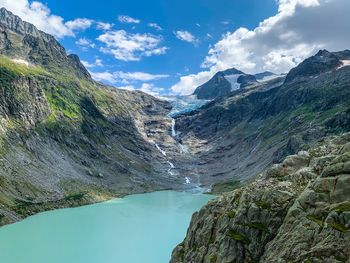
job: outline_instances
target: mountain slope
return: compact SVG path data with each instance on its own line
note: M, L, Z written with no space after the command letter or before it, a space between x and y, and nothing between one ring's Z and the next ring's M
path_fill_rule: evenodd
M213 99L221 97L228 95L231 91L238 90L245 87L249 85L257 84L257 80L256 80L255 76L243 73L243 72L233 68L227 70L216 73L209 81L198 87L196 89L193 94L197 96L198 99L207 99L205 100Z
M193 215L185 240L175 248L171 259L171 263L192 262L214 263L239 262L245 263L252 262L322 262L327 263L348 262L350 255L349 241L350 237L350 171L349 167L350 147L350 133L337 137L327 138L307 152L300 152L296 155L289 156L280 164L274 166L259 176L250 184L228 193L210 202L197 213Z
M171 138L171 119L166 116L172 108L170 104L140 92L118 90L104 86L94 81L76 55L67 55L64 49L53 37L38 30L30 24L2 8L0 12L0 181L0 225L16 221L28 215L52 208L80 205L103 200L125 194L161 189L182 187L182 180L168 174L168 162L155 146L154 141L160 139L157 134L148 134L151 125L159 125L165 135Z
M200 160L197 164L198 170L201 175L202 183L209 184L227 180L246 180L259 173L275 162L281 161L283 157L309 147L312 143L326 135L350 130L349 122L350 102L350 66L329 65L325 70L318 71L317 75L309 76L309 67L304 68L304 62L288 74L287 79L283 84L277 79L251 89L239 92L234 92L225 97L214 100L199 111L177 118L176 127L180 134L179 140L190 147L193 154ZM345 60L348 56L348 51L333 53ZM292 77L295 72L300 72L296 75L304 75L309 77ZM311 62L311 66L318 67ZM321 56L322 52L316 55Z

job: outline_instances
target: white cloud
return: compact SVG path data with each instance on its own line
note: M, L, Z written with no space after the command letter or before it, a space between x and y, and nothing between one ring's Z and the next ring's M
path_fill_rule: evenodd
M100 30L106 31L111 29L113 26L113 24L104 22L97 22L96 28Z
M98 58L96 58L95 63L96 66L100 67L104 66L102 60Z
M207 71L202 71L204 72L200 72L197 74L192 74L185 76L180 77L180 81L176 84L171 87L172 91L177 94L188 95L192 94L195 88L209 80L213 75L213 72Z
M83 60L81 61L83 65L87 68L102 67L103 65L102 60L97 58L94 63L91 63L87 61Z
M163 28L157 24L155 23L148 23L148 26L157 30L158 31L159 31L163 30Z
M119 14L118 19L121 23L132 23L136 24L140 23L140 20L138 19L136 19L126 15L120 15Z
M144 34L136 34L128 33L124 30L120 30L116 31L109 31L96 38L107 46L101 48L102 53L112 54L116 59L124 61L139 61L142 57L146 56L161 55L166 53L168 47L160 46L163 39L161 36L156 36L148 33Z
M169 75L163 74L151 74L143 72L125 72L119 71L114 73L115 77L125 82L126 81L142 81L146 82L149 81L156 80L169 77Z
M67 36L74 36L74 30L81 30L82 28L78 28L76 27L78 19L65 23L63 18L59 16L52 14L48 6L40 2L36 1L31 2L31 3L27 0L0 0L0 6L5 8L23 19L23 20L33 24L40 30L53 35L56 37L61 38Z
M146 93L151 95L154 96L159 96L160 94L164 89L165 88L160 88L155 86L152 84L147 83L143 83L140 89L139 90Z
M107 72L90 72L91 75L93 79L97 80L98 81L102 81L111 83L115 83L116 81L114 76L113 73Z
M195 36L190 33L191 32L180 30L174 32L175 36L180 40L191 43L196 43L198 41L195 37Z
M77 19L70 21L66 22L65 24L70 30L74 31L78 30L77 31L85 30L91 27L94 22L93 20L84 18L77 18Z
M277 14L263 21L253 30L249 30L245 28L240 28L233 32L226 33L221 40L211 47L202 65L207 70L197 74L181 77L179 82L172 87L172 90L177 93L186 94L192 93L195 88L208 80L218 71L233 67L251 73L261 72L266 70L273 71L277 73L286 72L306 58L318 51L316 50L325 48L331 51L349 49L350 35L348 32L350 27L350 18L347 11L350 10L350 1L346 0L278 0L279 9Z
M138 88L137 88L133 85L128 84L126 85L119 85L115 86L115 88L127 90L139 90L153 96L159 96L162 91L163 93L164 89L165 88L156 87L154 84L150 83L142 83L140 87ZM98 73L90 72L91 75L95 80L109 83L114 84L118 83L120 81L118 75L121 73L102 72ZM142 80L142 77L135 76L135 80L136 79ZM125 74L134 74L132 73L122 73ZM148 73L143 73L146 74Z
M95 66L95 65L88 62L89 61L81 60L81 63L87 68L91 68Z
M81 38L79 39L74 43L79 46L84 50L87 50L89 48L95 48L96 45L93 43L88 39L84 38Z
M143 82L147 82L161 79L169 77L169 75L163 74L153 74L142 72L129 72L118 71L114 72L111 72L91 73L93 77L94 78L99 81L106 81L112 83L121 83L128 84L131 82L136 82L140 81ZM97 62L94 63L96 64L90 64L88 63L85 65L92 66L90 65L97 66Z
M230 23L230 21L224 20L226 21L222 21L221 24L225 25L229 25Z

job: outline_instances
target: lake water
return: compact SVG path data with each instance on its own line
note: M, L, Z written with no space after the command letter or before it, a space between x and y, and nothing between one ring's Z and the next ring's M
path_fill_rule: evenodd
M169 261L173 248L184 239L192 214L209 201L213 196L201 194L193 194L184 192L163 191L151 193L131 195L124 198L98 204L76 208L56 210L39 214L28 218L18 223L0 228L0 262L7 263L165 263Z

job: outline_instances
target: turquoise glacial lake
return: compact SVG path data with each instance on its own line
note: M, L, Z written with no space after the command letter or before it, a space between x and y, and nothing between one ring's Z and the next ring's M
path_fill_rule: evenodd
M173 248L184 239L192 214L214 197L209 195L170 191L161 191L152 193L131 195L124 198L77 208L63 209L42 213L28 218L18 223L0 228L0 262L5 263L165 263L169 261Z

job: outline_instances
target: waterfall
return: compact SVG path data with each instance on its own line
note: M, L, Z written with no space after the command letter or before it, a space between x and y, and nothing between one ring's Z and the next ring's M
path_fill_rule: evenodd
M154 143L156 147L159 151L159 153L160 151L162 155L165 156L166 156L166 152L160 148L158 144L156 143Z
M174 175L174 172L173 174L172 169L176 168L175 167L174 164L169 161L166 162L170 165L170 169L169 167L168 172L170 175Z
M172 137L176 138L174 137L176 137L176 133L175 126L176 122L174 118L172 118L172 124L171 129Z

